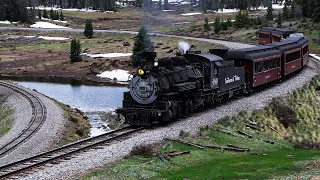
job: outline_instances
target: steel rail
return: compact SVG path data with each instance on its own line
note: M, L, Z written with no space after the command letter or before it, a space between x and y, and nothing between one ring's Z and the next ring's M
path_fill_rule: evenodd
M145 128L142 127L134 128L130 126L125 128L124 128L106 133L98 136L85 139L63 146L59 148L30 157L10 164L5 165L0 167L0 179L8 178L14 176L18 176L27 170L46 164L50 162L59 160L60 158L65 160L70 158L69 157L75 154L85 150L91 149L98 146L103 146L110 145L111 141L116 141L123 137L128 137L128 135L132 134L141 130Z
M16 85L4 82L0 82L0 86L2 86L10 89L20 94L29 101L30 104L32 109L32 116L30 121L28 125L24 130L19 133L19 135L12 139L1 147L0 148L0 157L4 156L8 153L12 151L16 148L21 144L23 143L39 130L43 123L45 122L46 118L46 108L42 101L35 95L27 91Z

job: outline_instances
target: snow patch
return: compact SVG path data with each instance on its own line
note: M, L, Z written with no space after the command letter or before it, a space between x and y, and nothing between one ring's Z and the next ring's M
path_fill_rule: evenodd
M164 12L173 12L175 10L161 10Z
M19 22L11 22L7 20L5 21L0 21L0 24L17 24Z
M173 25L178 25L185 24L189 24L191 22L179 22L177 23L173 23Z
M216 13L222 14L225 13L235 13L239 11L239 9L221 9L223 10L219 9Z
M94 54L82 53L82 55L86 55L93 58L101 58L106 57L104 58L119 57L130 56L133 54L131 53L115 53L99 54Z
M62 23L68 23L68 21L55 20L52 21Z
M320 61L320 57L315 54L310 54L308 55Z
M93 127L95 128L90 128L90 137L93 137L103 134L108 132L102 128L97 128Z
M62 37L57 37L43 36L24 36L24 38L37 38L47 40L67 40L70 38Z
M0 21L0 24L11 24L11 22L7 20L5 21Z
M276 4L272 4L272 8L275 9L283 9L284 5ZM256 9L263 10L267 10L268 7L265 7L261 6ZM290 7L289 5L288 8Z
M52 10L50 9L57 11L62 11L60 10L67 11L72 11L77 12L75 11L88 12L100 12L99 10L87 9L89 8L85 9L69 8L65 9L63 8L51 7L37 6L39 7L35 7L35 9L43 10L46 9L48 11ZM114 13L114 11L105 11L108 13ZM27 9L31 9L31 7L27 7Z
M119 69L114 69L116 70L101 72L103 73L96 75L99 77L104 78L115 79L118 81L128 81L130 75L131 76L128 71L127 71Z
M186 16L199 15L203 13L196 12L194 13L189 13L181 14L179 15Z
M37 22L29 27L33 28L37 28L52 29L69 29L71 28L56 25L48 22Z

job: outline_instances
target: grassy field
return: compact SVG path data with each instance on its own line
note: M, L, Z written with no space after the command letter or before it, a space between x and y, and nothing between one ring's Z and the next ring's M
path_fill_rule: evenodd
M0 137L7 133L10 129L12 125L13 121L12 117L11 117L13 113L13 110L9 107L1 105L0 108Z
M86 175L83 179L158 179L235 179L269 179L273 178L278 179L282 177L298 175L307 171L309 177L319 174L320 163L315 167L301 165L317 163L319 157L319 150L310 150L295 148L293 144L276 140L274 145L255 139L250 139L239 135L234 137L213 129L202 130L198 137L192 138L188 137L184 139L188 141L195 142L201 144L210 144L226 146L228 144L233 144L251 149L248 153L243 153L206 149L201 149L176 142L167 141L158 151L163 152L178 151L188 150L191 154L178 156L173 158L169 161L162 160L156 155L148 157L140 156L135 156L131 158L123 160L115 165L110 166L98 171Z
M43 36L60 36L72 38L79 38L81 43L81 47L83 51L94 53L111 53L113 52L122 53L120 52L127 53L132 51L134 40L134 35L124 34L106 34L108 35L98 33L94 35L96 38L88 39L84 38L82 34L76 33L72 33L62 36L64 35L58 32L56 33L40 33L36 35ZM173 52L178 50L178 41L186 41L191 45L195 45L196 49L200 49L206 52L210 49L218 47L218 46L210 43L204 42L200 42L192 40L183 40L178 38L160 37L151 37L151 40L154 42L155 50L161 58L162 57L167 56L173 54ZM19 44L9 46L0 48L1 51L13 50L17 52L30 51L45 51L45 52L49 50L54 51L63 51L68 52L71 44L67 41L51 41L39 40L38 42L32 43L27 43L23 42ZM123 42L129 42L131 46L123 46ZM13 34L22 36L27 34L25 33ZM172 50L171 52L167 51Z
M218 149L200 148L188 145L183 142L169 141L152 148L149 146L141 146L133 151L130 158L125 159L114 165L108 166L94 172L88 174L82 179L195 179L285 179L289 178L294 179L298 178L309 179L320 174L320 154L319 156L320 142L320 124L318 119L320 118L320 75L313 78L310 84L298 89L288 96L276 98L265 109L248 112L241 112L237 115L232 117L223 117L215 126L201 128L197 136L190 137L188 133L181 130L180 137L183 141L201 145L212 145L225 147L231 144L239 147L243 147L249 149L249 151L243 152L236 152ZM176 156L170 159L163 158L165 152L175 152L190 151L190 154Z

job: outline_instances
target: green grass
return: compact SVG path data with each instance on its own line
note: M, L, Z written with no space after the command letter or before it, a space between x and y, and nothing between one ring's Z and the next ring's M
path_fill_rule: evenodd
M47 42L49 43L35 44L23 44L12 47L8 47L2 48L0 49L4 51L8 50L12 50L13 49L19 51L25 51L42 50L65 50L65 49L70 47L69 43L68 42L62 43L51 43Z
M188 139L204 144L219 144L225 146L230 143L250 148L250 153L243 153L206 149L201 149L174 142L166 142L165 147L160 151L173 151L188 150L192 152L188 155L183 155L172 158L171 162L163 161L156 157L144 158L146 157L136 156L132 158L123 160L117 164L110 166L98 171L89 174L83 178L86 179L174 179L262 179L276 178L285 175L290 175L308 170L295 164L314 158L319 158L319 152L315 150L295 149L292 144L280 141L273 145L257 140L251 140L244 137L235 137L213 130L207 130L200 138L192 139ZM289 154L293 158L288 158Z
M13 120L11 116L13 114L13 110L9 107L5 106L0 106L0 137L7 133L10 129L12 125L13 121Z
M74 17L84 19L90 19L107 18L115 18L124 17L129 15L130 16L138 16L139 14L140 13L144 11L139 11L135 9L127 8L123 9L119 9L119 12L121 13L110 13L92 12L72 11L63 11L64 16L67 17Z

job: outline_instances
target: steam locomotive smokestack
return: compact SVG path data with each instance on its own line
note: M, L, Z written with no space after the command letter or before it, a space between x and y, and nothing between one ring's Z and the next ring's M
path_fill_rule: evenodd
M144 56L146 57L146 68L147 70L151 70L154 65L156 54L156 52L144 52Z

